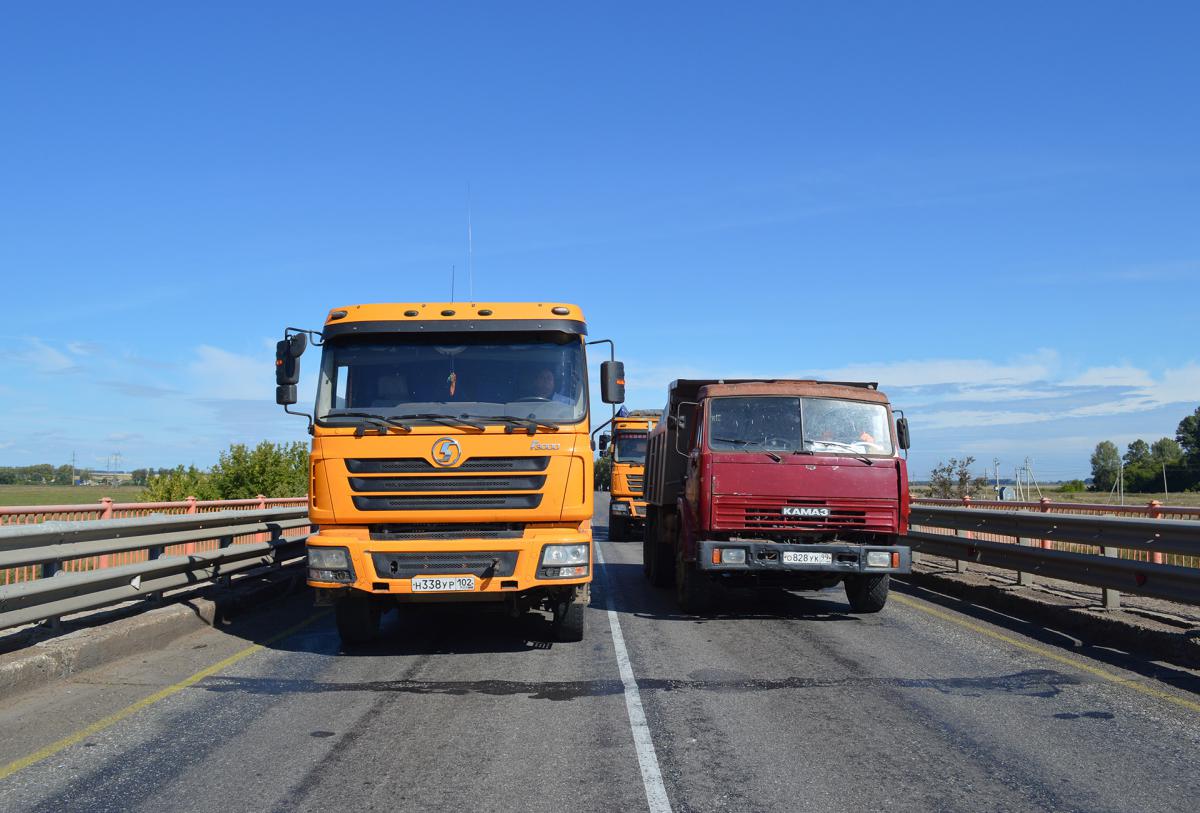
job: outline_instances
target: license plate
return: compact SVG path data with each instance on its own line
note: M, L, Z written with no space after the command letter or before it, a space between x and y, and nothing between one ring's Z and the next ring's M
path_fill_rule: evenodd
M476 586L475 576L452 576L414 577L411 581L411 592L441 592L474 591Z
M782 561L786 564L814 564L827 565L832 564L832 554L830 553L803 551L784 551L782 554Z

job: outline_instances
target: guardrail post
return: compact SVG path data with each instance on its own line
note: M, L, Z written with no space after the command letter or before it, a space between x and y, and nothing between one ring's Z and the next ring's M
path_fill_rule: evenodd
M260 494L255 497L258 501L257 510L266 510L267 506L266 495ZM255 542L260 542L269 541L270 537L267 533L258 533L255 538Z
M229 547L233 544L233 537L230 535L219 537L218 547L223 550ZM230 587L232 580L231 574L220 575L220 584L225 587ZM216 566L219 572L220 566L220 562Z
M1161 512L1162 503L1158 500L1151 500L1148 505L1148 516L1154 519L1162 519L1162 510ZM1160 551L1155 551L1151 553L1151 561L1156 564L1163 564L1163 553Z
M1121 605L1120 599L1121 595L1120 591L1110 588L1102 588L1104 609L1113 610L1120 609ZM1119 557L1119 549L1114 547L1103 547L1102 550L1103 555L1109 557Z
M62 560L55 560L41 564L41 578L49 578L58 574L62 569ZM50 631L56 633L60 631L62 626L60 616L52 616L45 619L43 623Z
M147 549L147 561L152 561L161 557L164 551L164 546L152 546ZM148 593L145 600L156 603L161 601L163 597L162 592Z
M188 504L185 513L188 514L194 514L198 513L197 504L197 498L194 496L189 496L185 499ZM188 555L195 553L196 547L196 542L190 542L185 544L184 553Z
M958 573L966 573L969 569L967 561L961 557L955 560L955 571ZM954 535L960 537L969 536L969 532L966 532L960 529L954 529ZM971 503L971 498L965 495L962 499L963 507L970 507Z

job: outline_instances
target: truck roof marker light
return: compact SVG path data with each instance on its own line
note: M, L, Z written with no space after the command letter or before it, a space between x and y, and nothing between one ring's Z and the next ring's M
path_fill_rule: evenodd
M568 315L570 312L569 308L561 306L557 306L552 308L552 313L559 315Z
M478 311L478 316L489 316L493 315L493 311L490 309L482 309Z
M419 311L413 310L407 310L404 312L404 316L409 317L415 317L419 315Z
M441 311L441 315L447 317L455 315L455 311L451 309L445 309Z
M336 310L332 311L329 315L329 320L336 320L344 318L348 315L348 311L344 310Z

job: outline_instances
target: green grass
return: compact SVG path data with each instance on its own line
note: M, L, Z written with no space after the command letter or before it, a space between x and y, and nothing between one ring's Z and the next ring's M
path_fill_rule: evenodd
M43 485L0 485L0 505L7 506L78 504L98 503L102 497L110 497L116 502L138 502L142 490L141 486L65 486Z

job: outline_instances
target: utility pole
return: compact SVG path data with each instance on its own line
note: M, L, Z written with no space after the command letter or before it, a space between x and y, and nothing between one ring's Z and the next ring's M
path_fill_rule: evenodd
M1161 461L1163 477L1164 492L1164 496L1169 496L1169 492L1168 487L1165 460Z
M998 500L1000 493L999 466L999 459L994 457L993 461L994 467L995 490Z
M1124 494L1123 471L1124 466L1123 463L1123 458L1119 458L1119 473L1118 484L1119 504L1123 506L1124 504Z

